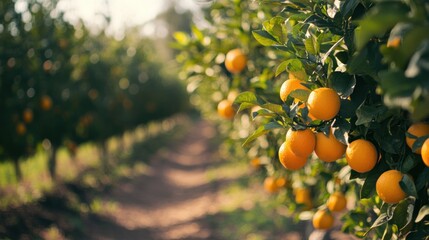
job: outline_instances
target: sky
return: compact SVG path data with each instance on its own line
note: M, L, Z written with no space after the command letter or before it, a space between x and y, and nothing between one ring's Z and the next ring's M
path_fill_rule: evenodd
M110 24L107 28L107 33L118 36L123 34L124 27L139 25L146 23L157 16L161 12L166 9L168 0L61 0L58 7L66 13L65 17L72 22L76 22L80 18L84 20L84 22L95 29L102 28L105 23L103 15L111 15L111 20ZM176 0L182 8L195 9L197 8L199 0ZM148 26L143 30L145 34L150 35L154 30L155 26Z

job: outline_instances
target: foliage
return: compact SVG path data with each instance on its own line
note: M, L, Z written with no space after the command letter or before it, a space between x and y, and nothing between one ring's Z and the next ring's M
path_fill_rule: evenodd
M22 175L18 164L20 160L35 153L40 144L53 150L53 157L49 164L51 175L55 178L55 151L61 145L71 146L91 141L103 144L109 137L119 134L140 124L165 117L187 108L187 96L182 86L172 74L165 73L154 49L154 43L147 39L143 39L130 31L124 39L116 40L102 31L95 35L82 23L75 26L65 20L62 13L56 7L57 1L18 1L8 0L0 2L0 39L2 43L0 48L0 108L2 113L0 117L0 155L1 161L14 160L17 178ZM176 104L169 104L173 98Z
M176 47L182 50L177 58L183 65L183 75L188 81L188 90L196 94L190 99L208 112L214 112L216 102L227 96L228 92L237 90L242 93L235 98L238 113L233 121L224 121L231 139L243 138L242 142L251 159L256 155L265 159L264 165L268 175L282 175L291 181L289 198L284 203L302 219L307 219L303 206L294 202L293 189L304 186L312 191L313 213L317 211L317 207L324 208L329 195L336 191L347 192L347 196L356 200L350 212L342 217L342 231L361 237L377 239L403 238L408 239L423 239L427 236L429 169L405 142L406 136L417 138L412 148L418 149L429 136L410 136L406 129L414 122L427 122L429 111L424 107L429 98L427 55L429 37L427 31L429 20L428 2L418 0L402 1L360 1L356 0L342 1L279 1L271 0L259 1L259 6L253 1L214 1L206 12L207 28L194 27L192 35L176 33ZM346 146L357 139L365 139L373 143L380 157L372 171L361 173L352 170L344 158L331 163L322 162L313 154L303 169L296 171L284 169L279 163L277 152L289 128L306 129L327 134L332 127L334 136ZM341 106L338 114L331 120L312 119L305 104L311 91L323 87L334 89L341 99ZM396 169L405 174L399 184L408 197L396 204L383 203L375 192L375 184L379 176L388 169ZM231 74L224 68L225 53L234 48L242 48L248 56L247 68L241 73ZM280 84L296 75L301 72L300 79L309 90L301 89L292 92L284 102L279 98ZM236 142L229 141L235 153L239 147Z

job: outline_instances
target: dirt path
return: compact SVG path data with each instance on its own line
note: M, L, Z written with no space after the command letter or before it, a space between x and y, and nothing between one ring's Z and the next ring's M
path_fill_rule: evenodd
M151 158L149 172L130 181L120 184L102 198L102 202L116 202L115 212L109 213L85 223L89 238L96 240L125 239L129 240L136 239L213 239L209 224L204 220L204 216L215 211L216 193L216 187L214 183L209 181L206 175L206 169L216 163L216 149L211 148L210 140L215 136L215 129L206 122L200 121L193 126L182 140L168 149L161 150Z

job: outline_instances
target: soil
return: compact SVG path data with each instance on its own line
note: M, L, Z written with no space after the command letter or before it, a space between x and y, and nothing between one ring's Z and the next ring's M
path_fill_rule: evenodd
M116 202L115 211L109 211L101 216L91 217L85 224L87 238L96 240L125 239L131 240L136 239L214 239L214 234L211 230L210 225L205 219L206 215L216 212L217 192L218 185L208 180L206 170L217 162L216 150L210 142L216 135L215 128L206 122L200 121L191 128L186 137L177 143L166 148L160 149L151 159L149 163L150 169L146 174L136 177L131 181L123 182L101 197L103 202Z

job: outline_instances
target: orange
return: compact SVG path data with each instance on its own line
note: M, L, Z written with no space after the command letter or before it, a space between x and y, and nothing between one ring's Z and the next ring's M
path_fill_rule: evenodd
M289 79L294 80L303 80L301 81L307 80L308 76L304 70L299 70L301 71L290 71L289 74Z
M238 73L242 71L246 66L247 62L247 58L246 56L241 49L232 49L234 50L230 50L226 55L225 62L225 66L229 72L234 73Z
M423 161L425 165L429 167L429 137L428 140L427 138L423 144L421 151L421 156Z
M277 178L275 182L278 188L281 188L286 186L287 182L286 178L282 177L278 177L280 178Z
M398 48L401 42L401 38L397 36L396 37L390 38L387 43L387 47L396 48Z
M259 169L261 166L261 162L259 158L256 157L252 159L250 163L253 168L255 169Z
M276 179L274 177L268 176L270 177L266 177L264 181L264 189L269 193L274 193L278 191L278 187L276 183Z
M326 204L329 210L333 212L338 212L342 211L346 208L347 202L347 200L343 193L339 192L334 192L333 195L332 193L328 199Z
M346 153L346 159L350 167L354 170L360 173L364 173L369 171L373 169L377 163L378 157L377 151L374 145L369 141L363 139L359 139L354 141L347 146Z
M292 130L292 128L290 128L287 133L286 136L286 142L290 150L297 156L306 157L306 158L314 151L316 144L316 140L315 135L312 131L311 129L299 130Z
M418 138L427 135L429 135L429 124L418 122L420 123L415 123L410 126L407 131L408 133L413 135ZM416 139L415 138L411 138L407 136L406 137L406 142L409 148L410 147L412 150L412 147ZM421 148L419 148L414 151L415 153L420 154L421 152Z
M26 132L26 127L24 123L18 123L16 126L16 131L18 135L24 135Z
M301 84L302 82L302 81L295 79L288 79L290 80L286 80L281 86L280 91L280 97L283 102L285 102L290 93L295 90L300 89L305 90L309 90L308 88Z
M376 183L376 191L378 195L384 202L393 204L397 203L406 197L406 193L401 188L399 183L404 175L399 171L397 170L389 170L381 174Z
M303 157L295 155L289 148L286 143L285 141L280 147L278 153L279 159L282 165L287 169L292 170L296 170L300 169L305 166L305 165L307 161L307 157Z
M222 117L226 119L231 119L234 117L235 113L235 111L233 107L233 103L227 99L220 101L217 107L218 114Z
M312 203L311 199L310 190L306 188L296 188L294 191L296 203L305 205L305 209L307 210L311 209L313 204Z
M309 113L317 119L324 120L329 120L335 117L338 113L340 109L340 99L337 93L333 89L322 87L324 88L319 88L312 91L309 96L307 102Z
M23 119L25 123L28 123L32 122L33 118L33 111L30 109L28 108L24 110L23 113Z
M40 105L42 109L46 111L51 109L52 107L52 100L48 95L44 95L44 97L43 95L40 101Z
M321 229L325 230L330 228L333 226L334 222L334 218L332 214L328 211L324 210L319 210L314 214L312 222L315 229Z
M316 141L315 152L319 159L320 159L326 162L332 162L340 158L344 155L347 146L337 140L331 130L329 133L329 137L327 137L324 133L320 132L319 131L316 135Z

